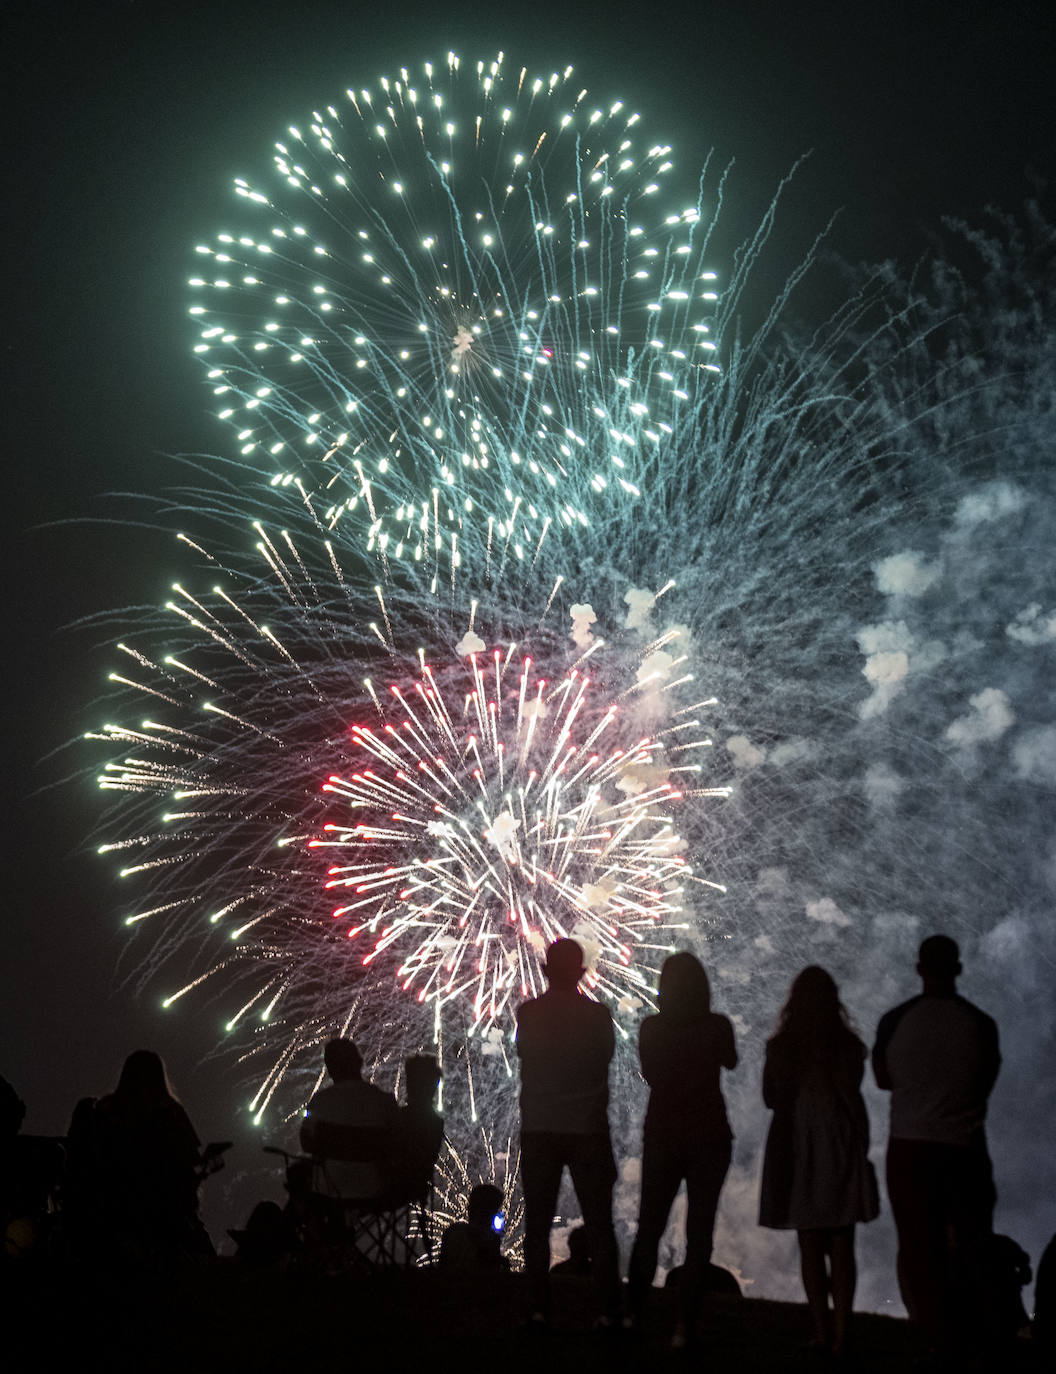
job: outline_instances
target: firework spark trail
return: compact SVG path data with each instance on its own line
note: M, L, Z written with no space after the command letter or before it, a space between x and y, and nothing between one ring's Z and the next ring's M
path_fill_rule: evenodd
M361 1032L383 1075L408 1053L435 1046L445 1065L445 1108L469 1177L501 1173L502 1160L479 1161L472 1121L488 1126L485 1154L516 1129L509 1008L539 984L538 948L553 928L635 956L595 965L592 991L614 1007L619 1031L612 1118L622 1154L634 1158L643 1101L633 1062L633 1031L673 943L699 948L749 1053L727 1092L746 1158L762 1131L753 1064L793 969L819 959L835 972L863 1028L902 990L891 974L935 911L964 947L1030 986L1005 931L1020 930L1044 967L1051 839L1023 791L1053 784L1044 666L1056 594L1021 549L1050 547L1056 504L1042 477L993 484L997 444L1026 455L1044 442L1050 384L1029 358L1030 404L1009 408L969 353L935 373L934 321L881 283L867 286L805 341L778 337L788 293L750 340L727 327L772 218L713 303L656 299L637 259L702 280L710 220L667 190L646 193L645 162L621 172L634 240L598 201L576 203L599 224L587 256L599 296L580 296L573 221L535 212L596 169L584 151L596 133L622 141L619 110L570 135L539 140L568 88L564 77L508 107L529 167L506 203L485 194L506 151L501 99L485 100L466 164L430 160L400 97L372 135L361 94L302 139L283 195L243 190L268 233L208 246L215 277L201 277L202 331L226 322L203 355L246 452L206 463L160 513L193 563L165 606L124 627L102 783L116 804L106 835L138 897L126 910L151 985L164 969L168 1004L220 993L231 1035L257 1070L254 1113L295 1109L311 1089L321 1041L338 1031ZM765 1269L752 1228L752 1165L731 1176L720 1240L743 1268ZM416 186L379 210L358 178L412 167ZM986 347L1013 358L1024 328L987 321ZM694 365L689 346L719 342L719 364ZM329 183L337 148L346 161L341 201ZM370 265L345 238L371 233ZM444 95L466 92L446 68Z

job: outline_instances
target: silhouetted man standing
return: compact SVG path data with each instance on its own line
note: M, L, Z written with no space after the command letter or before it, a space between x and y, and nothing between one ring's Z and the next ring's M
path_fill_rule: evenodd
M957 1334L973 1336L981 1311L981 1266L992 1222L995 1193L985 1135L987 1101L1000 1067L997 1025L990 1017L956 993L956 979L962 971L957 944L947 936L935 935L922 941L916 969L923 981L923 993L888 1012L880 1021L872 1057L877 1085L891 1093L890 1133L887 1157L887 1187L898 1236L898 1271L901 1293L911 1319L920 1326L933 1346L948 1346Z
M612 1190L616 1175L608 1124L608 1067L615 1047L612 1020L607 1008L579 993L578 984L584 972L582 950L574 940L562 939L549 946L545 970L550 989L542 996L521 1005L518 1012L517 1048L521 1063L521 1172L525 1203L525 1261L533 1319L545 1322L548 1316L550 1236L563 1170L569 1169L590 1242L591 1266L602 1325L618 1321L620 1297L617 1250L612 1220Z

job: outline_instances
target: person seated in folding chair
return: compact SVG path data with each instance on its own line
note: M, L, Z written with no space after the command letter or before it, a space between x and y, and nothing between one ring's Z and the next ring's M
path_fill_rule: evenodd
M400 1199L424 1204L430 1196L434 1170L444 1139L444 1120L435 1108L436 1091L441 1077L435 1056L415 1055L405 1061L406 1106L400 1110L393 1178L394 1188Z
M326 1043L323 1060L333 1082L316 1093L307 1106L300 1134L302 1149L314 1157L313 1193L341 1202L363 1204L386 1202L391 1192L391 1164L399 1114L395 1098L362 1079L362 1055L353 1041L337 1038Z

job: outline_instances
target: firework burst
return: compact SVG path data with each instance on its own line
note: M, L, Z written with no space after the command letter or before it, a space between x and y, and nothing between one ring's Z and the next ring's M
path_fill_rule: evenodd
M711 744L704 722L713 701L693 701L684 626L656 631L644 613L659 597L632 588L611 646L592 632L598 618L589 603L571 604L565 634L555 630L560 587L535 610L522 643L487 649L475 606L460 641L434 656L402 647L424 626L400 597L373 596L380 620L368 622L333 549L310 522L297 538L256 523L258 571L212 559L213 587L198 595L179 583L166 607L168 641L164 655L122 642L127 667L111 678L151 710L136 726L111 723L99 734L120 752L105 765L99 785L120 797L133 834L101 848L129 855L121 876L146 890L126 924L159 933L143 974L197 941L203 964L165 999L168 1006L221 972L247 991L225 1020L229 1033L253 1027L273 1058L253 1103L259 1114L287 1074L334 1031L368 1025L381 1057L394 1059L430 1043L450 1059L473 1039L509 1071L513 1012L519 999L539 989L546 943L572 933L589 953L591 994L606 999L626 1026L651 996L659 963L688 919L687 887L718 889L702 853L690 864L678 819L688 800L727 793L701 776ZM475 1115L472 1060L464 1060Z
M642 135L639 116L619 100L598 104L574 81L571 67L545 78L506 69L502 57L465 69L455 55L347 93L275 144L274 175L263 190L239 178L244 227L198 245L198 269L190 281L199 354L223 418L236 429L240 461L277 483L303 482L330 528L349 517L366 531L365 548L398 560L435 561L439 549L457 565L463 527L474 522L520 558L530 557L552 526L587 524L583 495L615 488L636 496L639 461L664 443L715 375L718 338L737 292L735 281L721 299L706 256L720 196L695 184L677 201L671 148Z
M419 1002L434 1000L438 1017L445 1002L464 994L472 998L470 1034L509 1021L518 1001L543 990L538 966L549 942L571 935L589 952L590 986L624 1012L638 1010L649 982L638 965L643 955L671 947L661 933L682 910L683 891L693 876L670 812L702 765L676 761L710 745L691 707L657 739L642 735L627 748L619 748L618 702L594 703L589 676L573 667L554 685L534 673L530 657L516 662L512 646L485 659L473 651L463 681L443 686L427 663L413 689L390 686L391 702L374 699L382 725L351 727L365 763L348 777L332 776L324 786L350 813L349 821L326 824L327 838L310 842L335 856L327 887L347 895L333 913L352 939L375 941L362 962L370 964L387 948L411 946L395 973L404 991L415 990Z

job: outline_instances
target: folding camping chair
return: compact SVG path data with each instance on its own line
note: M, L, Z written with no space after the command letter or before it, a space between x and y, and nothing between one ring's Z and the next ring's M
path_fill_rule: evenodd
M335 1242L354 1264L372 1273L380 1270L412 1268L431 1247L424 1195L413 1198L398 1184L399 1143L396 1131L319 1122L315 1123L315 1151L313 1157L313 1200L332 1225ZM356 1185L367 1189L358 1196L345 1190L349 1181ZM360 1170L343 1168L349 1165L363 1166Z

